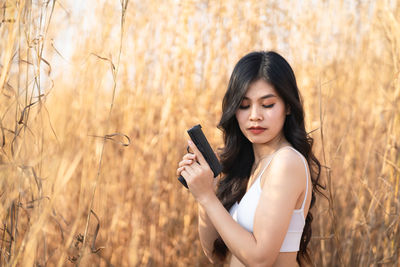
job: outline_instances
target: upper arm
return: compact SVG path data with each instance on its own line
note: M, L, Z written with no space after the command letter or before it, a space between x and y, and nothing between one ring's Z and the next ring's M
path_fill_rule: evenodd
M305 190L306 172L302 159L294 150L284 149L275 155L275 156L261 178L265 182L262 186L262 191L255 215L254 222L253 233L257 243L258 253L262 258L264 255L274 259L278 256L280 249L287 232L296 203L299 197Z

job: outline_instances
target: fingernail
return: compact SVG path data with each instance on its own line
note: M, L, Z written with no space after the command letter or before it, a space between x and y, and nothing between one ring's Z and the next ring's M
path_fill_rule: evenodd
M190 140L188 140L188 144L191 145L194 143Z

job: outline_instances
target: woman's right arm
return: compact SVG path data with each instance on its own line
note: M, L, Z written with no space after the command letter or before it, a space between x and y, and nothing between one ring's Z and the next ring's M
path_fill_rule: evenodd
M198 205L198 229L201 245L205 254L212 264L217 262L216 258L213 254L214 242L219 236L219 235L210 219L209 218L204 208L200 205ZM177 175L180 175L185 166L189 165L196 160L195 154L189 153L183 156L183 160L179 163L179 167L177 170ZM214 189L218 181L218 178L214 180Z
M219 235L214 226L210 220L204 208L200 205L198 205L198 228L200 240L203 250L205 254L210 261L212 263L216 263L216 258L213 254L214 245L214 241L219 237Z

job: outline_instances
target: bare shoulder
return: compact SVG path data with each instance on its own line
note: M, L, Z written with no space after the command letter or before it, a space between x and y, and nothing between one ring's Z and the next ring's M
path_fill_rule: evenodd
M276 167L293 169L294 168L300 167L300 168L304 169L304 163L305 159L303 155L292 147L285 147L276 152L276 153L271 161L271 167L275 166L276 169Z
M304 183L306 175L306 171L305 167L306 161L302 154L293 148L289 147L285 147L276 152L262 178L262 180L268 180L272 179L279 183L295 185L296 184L300 186ZM264 181L260 181L264 184Z

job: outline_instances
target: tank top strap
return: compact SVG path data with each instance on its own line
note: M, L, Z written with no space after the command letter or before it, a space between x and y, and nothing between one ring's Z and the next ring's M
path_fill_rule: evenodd
M304 197L303 202L301 208L301 210L304 210L304 207L306 202L308 191L308 187L309 181L308 183L309 177L308 173L307 168L308 170L306 162L303 155L295 149L291 147L289 148L291 148L300 155L301 158L303 162L305 167L306 177L306 188Z
M305 203L307 198L308 192L308 186L309 182L308 173L305 161L304 160L303 158L304 165L305 163L306 179L306 187L304 199L301 207L301 210L304 210Z
M271 157L268 161L268 162L263 169L257 178L257 179L261 179L260 178L269 165L272 160L279 150L280 150L286 147L290 147L291 146L287 146L283 147L282 147L277 150L273 153L272 153Z
M264 172L266 170L270 163L273 157L271 157L268 162L263 169L260 174L259 174L257 179L260 179Z
M264 172L267 168L272 160L279 150L284 149L282 148L288 147L295 151L295 152L299 154L303 162L305 167L306 177L306 188L304 197L303 202L301 208L301 210L304 210L304 207L306 202L308 191L309 177L307 169L308 169L303 155L291 146L286 146L284 147L283 147L274 152L273 154L259 175L258 174L257 180L260 179Z

